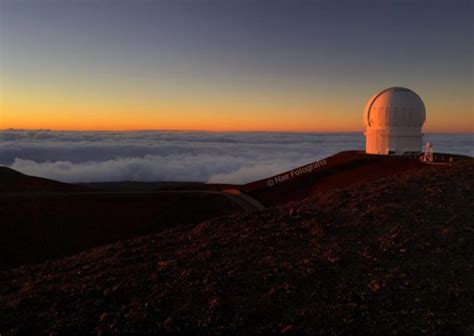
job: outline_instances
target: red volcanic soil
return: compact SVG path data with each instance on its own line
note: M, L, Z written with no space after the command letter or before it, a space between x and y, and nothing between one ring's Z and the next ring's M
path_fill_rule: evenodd
M318 193L305 199L251 213L218 217L194 226L178 227L158 233L89 250L76 255L34 266L26 266L0 272L0 331L2 335L38 333L45 334L135 333L158 334L170 333L195 334L323 334L359 333L380 334L472 334L474 330L474 194L472 188L474 180L474 160L465 160L446 165L434 165L402 172L376 181L364 181L336 190Z
M306 170L297 174L288 171L277 176L290 176L282 182L273 177L243 185L210 184L191 182L114 182L73 185L25 175L4 167L0 168L0 269L41 262L51 258L64 257L93 247L163 230L196 223L233 212L255 210L248 198L222 193L223 189L236 189L244 192L265 205L275 205L298 200L330 190L362 182L368 182L398 173L418 170L428 167L415 156L410 157L371 155L356 151L346 151L322 160L310 171ZM448 155L456 160L466 159L455 155ZM278 181L272 185L268 184L268 180Z
M280 183L276 182L275 176L244 185L239 188L265 205L274 205L302 199L311 195L362 182L370 182L386 176L426 168L427 164L420 162L418 155L410 156L369 155L359 151L344 151L320 161L317 167L309 173L301 173L292 177L291 171L287 173L289 178ZM446 154L436 154L436 159L447 161L451 158L455 161L467 159L463 156ZM275 184L269 186L269 179ZM286 173L276 175L285 177Z

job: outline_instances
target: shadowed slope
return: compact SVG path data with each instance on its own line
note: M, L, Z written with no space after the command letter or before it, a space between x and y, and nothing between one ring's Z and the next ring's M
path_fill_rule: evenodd
M218 216L239 211L251 211L252 207L238 197L220 192L225 185L209 185L202 183L180 182L154 182L150 183L126 182L88 184L88 186L68 184L42 178L25 175L9 168L0 167L0 269L41 262L51 258L63 257L86 249L145 234L153 233L178 226L193 224ZM104 193L100 188L107 189Z
M64 259L36 266L24 267L1 273L0 292L0 330L10 332L74 333L119 332L157 333L170 332L226 334L265 333L394 333L458 333L471 334L474 330L474 253L473 202L474 162L470 160L446 166L433 166L392 176L373 183L363 183L251 214L222 217L192 227L184 227L95 249Z
M41 262L50 258L64 257L93 247L146 234L157 232L178 226L184 226L197 223L217 216L245 210L231 195L213 192L186 191L168 192L142 192L42 193L22 193L11 195L0 194L0 269Z
M89 191L94 190L83 186L64 183L43 178L26 175L9 168L0 166L0 192L70 192Z

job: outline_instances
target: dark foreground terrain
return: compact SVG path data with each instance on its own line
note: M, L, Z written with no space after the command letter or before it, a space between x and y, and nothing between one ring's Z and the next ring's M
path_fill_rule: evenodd
M192 225L224 215L249 212L294 201L298 201L325 192L359 183L371 183L379 178L426 169L428 165L420 162L418 157L371 155L358 151L344 151L320 161L315 169L314 163L275 176L243 185L213 184L190 182L127 182L87 183L79 185L68 184L23 174L5 167L0 167L0 270L31 264L37 264L50 259L69 256L91 248L169 229ZM437 154L442 165L449 158L455 162L469 159L460 155ZM275 183L278 176L286 176L285 180ZM294 174L296 170L304 173ZM308 166L314 168L307 171Z
M369 182L361 182L342 189L320 193L302 200L251 213L219 217L194 225L183 226L89 250L76 255L33 266L26 266L0 272L0 331L2 335L40 333L46 334L135 333L235 334L256 333L307 334L326 333L473 334L474 328L474 164L472 159L445 165L428 166Z
M48 259L62 257L80 252L90 248L146 234L154 233L178 226L192 225L221 215L248 211L249 206L234 195L220 192L226 186L200 183L140 183L136 182L100 183L81 185L68 184L37 177L25 175L5 167L0 167L0 270L16 267L20 265L40 263Z

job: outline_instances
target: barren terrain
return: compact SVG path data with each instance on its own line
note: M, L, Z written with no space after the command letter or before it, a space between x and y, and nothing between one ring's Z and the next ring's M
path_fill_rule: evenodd
M435 165L400 173L370 182L362 181L346 187L315 194L304 199L249 213L221 216L193 225L178 226L161 232L96 248L65 258L3 271L0 278L0 330L1 334L38 333L60 333L79 334L109 332L230 334L257 333L308 334L323 333L450 333L470 335L474 332L474 210L474 164L471 159L445 165Z

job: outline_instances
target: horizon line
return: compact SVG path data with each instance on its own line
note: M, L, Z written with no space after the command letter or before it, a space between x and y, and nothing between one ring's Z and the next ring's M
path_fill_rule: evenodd
M332 131L326 130L224 130L188 129L65 129L43 128L2 128L0 132L11 131L39 131L62 132L124 132L122 133L131 132L191 132L214 133L325 133L329 134L342 133L359 133L363 134L366 130L336 130ZM474 130L452 131L438 131L434 130L425 132L422 134L470 134L474 133Z

